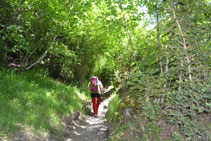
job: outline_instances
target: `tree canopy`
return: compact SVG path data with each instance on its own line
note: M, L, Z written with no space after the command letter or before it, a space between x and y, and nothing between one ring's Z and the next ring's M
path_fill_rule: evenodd
M210 35L211 31L210 26L211 4L211 0L102 0L0 0L0 66L6 68L11 67L18 71L25 72L29 70L44 70L46 74L58 80L67 84L73 83L77 85L82 85L86 83L92 75L97 75L107 87L112 84L116 87L127 88L132 93L137 94L137 103L146 103L145 108L157 109L153 107L146 106L156 101L161 110L170 108L169 112L182 123L187 118L193 118L200 113L210 113L210 71L210 44ZM187 125L183 124L184 130L180 132L187 136L193 133L186 132ZM154 118L150 115L146 115L147 118ZM189 112L184 115L184 109ZM177 111L183 115L177 116ZM176 105L175 109L170 105ZM147 110L139 107L142 111ZM190 125L195 127L195 123Z

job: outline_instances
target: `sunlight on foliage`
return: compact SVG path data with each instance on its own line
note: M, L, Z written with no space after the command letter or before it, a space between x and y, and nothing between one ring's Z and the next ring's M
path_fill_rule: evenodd
M112 98L109 104L109 108L108 106L109 110L106 115L106 119L107 117L110 121L115 120L114 117L118 118L117 117L118 111L118 106L121 101L118 96L117 94L112 94L114 95L113 100Z
M33 72L33 71L22 74L16 74L11 71L6 71L2 70L4 71L0 71L0 76L1 80L0 87L0 94L1 98L0 107L1 107L0 112L1 113L0 120L0 126L4 128L2 128L0 130L1 133L7 133L15 131L19 128L19 123L34 127L35 129L43 131L56 128L60 129L61 125L61 119L60 114L69 115L75 111L81 109L82 105L79 100L79 96L83 96L85 94L80 94L79 90L75 87L71 86L66 86L63 84L54 81L50 79L41 73Z

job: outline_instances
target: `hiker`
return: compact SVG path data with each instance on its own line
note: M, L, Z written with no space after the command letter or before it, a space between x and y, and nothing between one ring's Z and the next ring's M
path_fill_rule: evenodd
M101 95L103 94L103 86L101 82L98 78L97 76L92 76L90 80L90 82L88 86L89 91L90 89L92 100L93 108L94 116L96 117L98 113L98 109L100 104ZM97 103L96 101L97 98Z

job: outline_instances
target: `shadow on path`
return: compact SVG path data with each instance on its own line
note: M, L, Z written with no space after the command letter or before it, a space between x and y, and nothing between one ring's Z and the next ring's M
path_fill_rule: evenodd
M75 129L65 137L65 141L104 141L108 139L109 131L106 120L105 115L108 109L107 106L108 108L109 101L113 98L111 97L110 97L106 99L100 104L98 113L99 113L97 117L92 116L88 115L85 115L84 120L83 122L76 123L75 121L74 125L75 123Z

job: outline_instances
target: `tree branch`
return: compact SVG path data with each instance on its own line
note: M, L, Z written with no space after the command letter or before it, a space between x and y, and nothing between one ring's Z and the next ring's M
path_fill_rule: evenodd
M157 35L158 49L158 57L160 68L161 75L163 72L163 66L162 62L161 49L162 47L160 41L160 34L159 29L160 31L159 26L159 10L157 6L156 4L156 6L157 12L156 10L157 14L156 18L157 22Z
M179 20L178 20L176 15L175 12L172 2L170 2L170 8L172 12L174 18L176 22L179 29L179 32L182 38L183 42L183 47L185 51L187 49L187 45L183 30L182 29L181 24L179 22ZM191 69L189 56L187 54L186 58L188 65L189 80L192 80Z
M56 35L51 43L50 47L49 47L39 59L32 64L28 66L25 70L29 70L31 68L35 65L39 63L45 56L50 49L52 48L54 43L56 39Z
M40 47L42 43L49 35L48 33L44 36L45 37L41 39L38 46L33 49L28 55L27 53L23 60L24 65L27 65L28 63L29 58L30 58L35 51Z
M129 30L127 26L126 19L125 15L124 18L125 29L127 30L127 32L128 36L130 40L132 50L135 63L136 63L136 67L137 67L139 74L140 72L139 65L137 61L134 48L133 43L133 41L130 34Z

